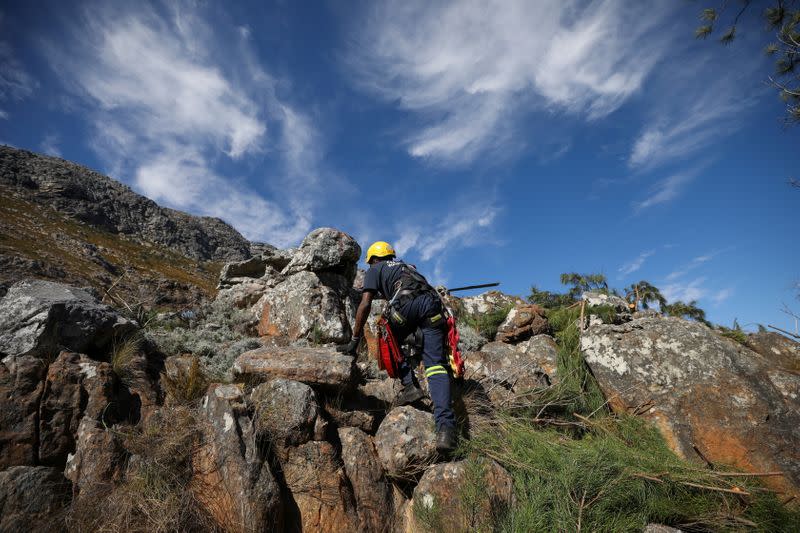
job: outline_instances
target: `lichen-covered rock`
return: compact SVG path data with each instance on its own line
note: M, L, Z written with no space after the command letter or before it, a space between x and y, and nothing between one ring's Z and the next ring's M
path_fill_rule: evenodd
M382 466L389 476L401 478L414 478L428 466L433 463L436 456L434 423L431 415L409 406L402 406L391 410L383 420L375 436L375 443Z
M127 457L126 453L114 432L103 426L95 419L85 416L81 420L76 433L75 453L68 455L64 472L65 477L71 480L81 497L91 498L95 497L97 491L103 492L115 482L119 481L123 477Z
M778 333L772 332L759 332L748 336L747 345L753 350L775 365L792 372L800 372L800 343L792 340Z
M785 476L765 478L765 482L780 490L800 495L800 400L791 398L789 387L800 387L800 376L784 372L779 376L784 382L786 394L777 387L773 368L759 355L731 340L721 337L702 324L675 318L642 318L620 325L603 325L592 327L583 334L581 345L586 360L613 408L618 411L637 411L656 424L673 450L683 457L697 458L693 445L710 461L729 464L746 471L782 471Z
M262 459L256 441L254 427L248 415L241 388L237 385L224 385L216 384L211 386L202 401L200 416L203 423L203 435L202 440L192 459L194 475L190 485L197 500L215 520L220 528L227 531L246 532L281 530L283 517L280 487L272 473L268 463Z
M484 345L480 351L467 353L465 357L466 377L482 384L492 402L498 405L502 405L536 389L546 388L551 385L551 377L542 364L554 371L556 350L552 338L541 335L517 346L497 341ZM530 342L540 337L544 339Z
M545 334L541 334L533 337L517 345L517 349L529 357L535 360L538 365L543 369L546 374L550 384L555 384L558 380L557 364L558 346L554 338Z
M100 304L88 291L53 282L33 280L15 283L0 302L0 356L15 355L33 355L39 357L52 357L63 349L94 355L101 358L106 357L113 339L122 337L136 330L136 324L124 318L107 305Z
M273 378L283 378L321 387L338 389L350 387L354 381L354 360L352 356L340 354L329 348L303 347L278 347L266 346L240 354L232 369L238 379L254 379L260 381L266 381Z
M549 333L550 328L543 309L537 305L519 305L511 310L504 321L500 325L497 331L496 340L508 343L516 343L527 339L533 336L542 334Z
M392 485L386 479L371 436L356 428L339 428L338 433L342 448L342 456L345 472L353 488L359 520L359 531L385 531L387 518L392 513L393 503Z
M500 310L501 309L525 305L525 301L521 298L505 294L497 290L492 290L477 295L464 297L460 301L464 311L470 314L483 314Z
M304 239L301 245L292 258L291 262L282 270L284 274L289 275L304 271L319 272L334 272L346 277L348 287L352 287L356 272L356 263L360 260L361 249L357 242L349 235L333 228L318 228L309 233Z
M44 466L16 466L0 472L0 531L7 533L26 533L31 531L53 533L67 530L65 520L66 509L70 500L71 486L58 469Z
M44 386L43 380L46 370L45 362L33 356L9 356L0 361L0 470L16 465L35 465L38 455L38 435L39 405Z
M618 313L628 315L631 313L630 303L618 296L595 291L588 291L583 293L582 298L589 306L612 306Z
M286 518L290 521L288 529L300 531L321 532L359 531L359 522L353 494L335 449L330 443L322 441L312 441L297 447L288 448L288 458L282 465L284 479L299 516ZM298 523L292 524L292 519Z
M498 529L504 514L514 502L513 479L507 471L496 462L490 460L471 463L462 461L438 464L427 470L414 490L412 502L408 509L407 530L418 531L435 526L435 530L444 533L453 533L465 531L490 531Z
M283 336L293 339L303 338L319 343L348 341L351 333L345 305L350 289L350 284L344 276L328 272L318 273L304 271L292 275L271 289L267 290L255 306L262 311L258 331L261 336Z
M250 396L250 402L253 408L253 420L257 437L281 446L302 444L313 439L319 410L316 396L313 390L306 384L281 378L275 378L254 388Z
M341 404L327 403L324 407L324 411L337 427L342 428L357 428L369 434L374 434L377 429L380 420L384 412L383 410L372 408L371 410L369 405L359 405L355 402L350 400L343 400Z

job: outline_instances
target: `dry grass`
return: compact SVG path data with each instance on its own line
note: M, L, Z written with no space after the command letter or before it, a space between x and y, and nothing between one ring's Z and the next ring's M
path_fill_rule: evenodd
M68 529L78 532L135 532L162 533L181 531L219 531L218 527L198 501L190 487L193 474L192 461L201 433L201 426L194 412L189 408L181 406L161 409L134 431L118 433L130 457L126 474L121 483L113 486L105 485L84 489L75 500L67 518Z
M138 334L134 334L124 338L113 340L110 361L114 372L123 383L128 383L133 368L138 357L142 355L142 350L144 339Z
M200 363L199 358L193 357L191 363L187 369L180 368L176 376L170 376L165 373L161 373L161 385L166 394L167 403L171 405L192 405L202 398L208 388L210 381L204 372Z

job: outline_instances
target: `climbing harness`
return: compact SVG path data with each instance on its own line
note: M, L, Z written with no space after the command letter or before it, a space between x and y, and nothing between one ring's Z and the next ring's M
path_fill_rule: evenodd
M399 377L399 368L403 360L403 354L385 316L381 315L378 319L377 323L378 331L378 365L381 370L385 370L391 378Z

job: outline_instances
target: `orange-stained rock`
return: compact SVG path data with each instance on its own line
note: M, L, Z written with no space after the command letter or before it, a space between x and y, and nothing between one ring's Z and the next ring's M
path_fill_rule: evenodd
M549 324L545 316L545 311L538 305L533 304L531 305L520 305L512 309L497 331L496 340L509 343L514 343L522 341L539 334L549 333L550 329Z
M289 529L306 532L342 532L359 531L359 522L353 493L335 449L330 443L323 441L311 441L299 446L287 449L288 458L281 464L286 485L296 507L297 516L287 516Z
M688 459L702 460L694 447L708 460L751 472L782 471L784 476L763 478L772 488L793 495L800 495L800 396L800 376L774 368L765 358L733 341L720 336L702 324L675 318L650 317L636 319L623 325L597 325L584 332L581 345L586 360L615 411L635 412L653 421L676 453Z

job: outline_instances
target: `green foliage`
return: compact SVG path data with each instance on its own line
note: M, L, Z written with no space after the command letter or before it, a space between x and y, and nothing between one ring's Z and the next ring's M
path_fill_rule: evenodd
M745 346L748 346L748 337L739 324L738 320L734 319L733 327L729 328L722 326L718 326L717 331L723 336L731 339ZM764 328L761 325L760 328Z
M767 54L778 56L775 66L775 72L779 79L770 79L771 83L787 103L788 120L796 121L800 119L800 78L792 75L800 61L800 6L795 2L787 2L783 0L770 0L768 7L761 12L768 31L773 32L776 41L768 44L765 50ZM695 30L696 39L704 39L714 32L717 24L721 22L728 4L727 0L719 0L720 10L705 8L700 15L703 24ZM729 24L719 37L719 42L725 45L732 43L737 37L740 20L747 10L756 4L750 0L746 0L741 3L739 8L730 11Z
M694 300L688 303L678 301L668 304L663 307L663 311L668 315L673 317L686 318L694 320L705 324L710 325L706 319L704 310L703 310L697 306L697 302Z
M631 285L625 291L625 297L628 302L635 304L637 310L640 304L643 309L649 309L651 304L658 304L661 309L667 304L666 300L660 292L660 290L649 282L643 280Z
M514 305L508 305L483 313L468 314L464 313L459 317L461 322L474 329L478 334L487 339L494 340L499 326L505 319Z
M545 308L551 308L571 305L576 301L571 295L553 292L543 290L539 290L535 285L531 287L531 292L528 298L529 302L539 305Z
M749 497L695 487L687 483L728 490L739 487L749 492L754 482L747 478L723 477L680 459L671 452L656 429L638 418L606 418L589 424L579 438L573 438L560 431L542 430L527 419L504 417L492 429L475 435L469 445L469 453L493 458L502 464L513 476L517 501L504 520L501 530L518 532L543 531L642 531L649 522L661 523L693 530L734 531L751 524L760 531L796 531L800 524L800 514L783 508L773 494L753 491Z
M572 299L579 299L583 292L591 291L608 292L608 286L606 276L602 274L590 274L568 273L562 273L560 278L561 283L569 287L568 294Z

